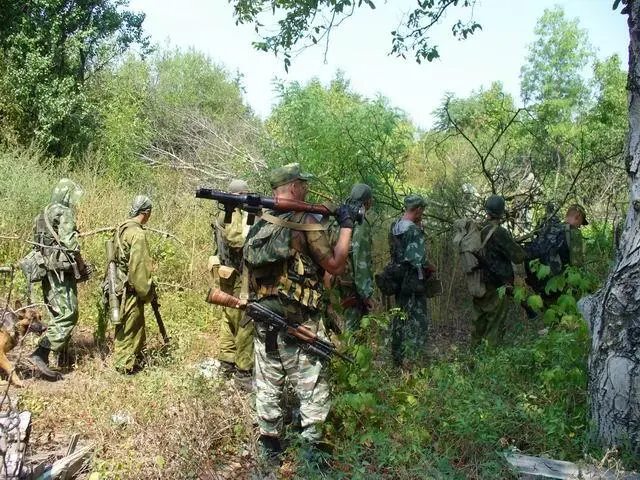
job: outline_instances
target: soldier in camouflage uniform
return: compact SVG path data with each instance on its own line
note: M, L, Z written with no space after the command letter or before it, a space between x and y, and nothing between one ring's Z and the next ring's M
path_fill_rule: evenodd
M42 337L37 348L29 357L34 366L47 378L53 381L62 377L48 368L50 351L62 353L67 345L78 319L77 279L86 268L81 256L75 217L75 207L83 192L81 187L71 180L62 178L53 191L50 204L36 217L34 229L34 241L41 250L46 262L47 273L42 282L43 295L51 316L47 331Z
M526 255L524 250L514 240L509 232L504 228L500 224L505 211L505 202L502 196L492 195L485 202L486 219L481 228L481 238L483 243L488 235L491 235L484 246L484 257L487 267L483 273L486 287L485 296L473 298L475 317L473 322L472 343L476 345L485 337L490 344L496 344L500 342L504 334L507 309L507 295L500 296L498 289L504 286L509 287L513 285L514 275L512 264L521 264L525 259Z
M425 355L426 351L430 318L424 281L429 276L433 269L427 260L427 255L425 237L421 224L424 208L427 204L425 199L421 195L414 194L406 197L404 201L405 210L403 216L392 224L389 237L391 261L404 266L405 276L400 289L395 295L396 305L403 310L403 315L396 315L392 320L392 356L395 364L401 366L405 360L414 361Z
M347 331L353 332L359 329L362 315L370 311L373 307L372 297L374 293L372 271L372 240L371 227L366 218L354 227L348 261L345 273L337 279L343 311L344 320ZM353 186L347 202L355 207L363 206L367 212L371 207L373 202L371 189L368 185L360 183Z
M214 288L219 288L224 292L246 300L247 291L241 292L243 263L242 258L242 251L248 230L247 221L247 213L237 208L232 214L231 223L224 223L225 212L221 209L213 223L215 239L215 253L210 262L210 270L213 276ZM253 324L248 318L243 317L242 310L222 307L223 315L220 332L220 351L218 356L223 372L227 375L234 374L238 385L246 389L250 389L254 358L253 337ZM249 189L248 185L244 180L231 180L229 187L229 192L235 194L247 194Z
M350 210L344 206L339 208L337 214L340 231L335 247L331 247L327 234L318 217L311 214L270 212L251 227L245 245L244 256L250 279L250 300L259 302L267 308L291 321L304 325L323 339L327 339L323 323L326 304L323 282L324 270L335 276L342 274L346 264L353 226L353 217ZM264 325L257 323L254 334L256 407L260 434L259 441L262 455L271 461L277 461L282 450L280 439L283 427L282 397L285 379L289 380L300 402L302 437L309 443L309 451L314 451L322 437L321 426L330 410L330 395L325 362L303 348L283 331L268 330ZM305 200L311 175L304 173L298 164L289 164L271 171L270 182L274 196L284 200ZM267 258L260 262L251 256L265 254L267 246L283 254L276 263ZM277 243L278 238L286 239Z
M588 224L585 210L581 205L573 204L567 208L565 223L561 223L555 216L548 219L538 235L526 248L527 254L530 259L539 259L541 263L549 266L553 275L560 275L567 265L580 266L584 261L584 249L582 236L579 228ZM547 306L553 304L559 296L559 292L546 292L545 289L548 278L538 279L527 263L525 265L527 273L526 281L536 293L540 294Z
M141 368L142 354L145 344L146 337L144 313L144 304L150 302L155 292L152 277L152 263L144 226L148 222L152 209L152 202L147 196L137 195L133 200L129 213L129 219L118 227L115 234L114 243L117 247L116 263L117 281L116 292L120 300L121 310L121 319L119 324L115 325L114 364L117 371L126 374L134 373Z

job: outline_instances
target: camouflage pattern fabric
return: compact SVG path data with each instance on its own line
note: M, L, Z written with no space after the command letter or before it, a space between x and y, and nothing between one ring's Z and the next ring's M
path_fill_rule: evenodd
M475 314L473 322L472 342L477 345L483 337L492 344L497 344L503 339L507 309L507 297L500 298L497 289L502 286L513 284L514 276L512 264L518 264L523 262L526 256L525 252L513 239L510 233L503 226L498 226L485 245L485 257L489 270L486 285L487 290L484 296L473 299ZM481 235L483 241L493 222L487 221L483 224Z
M400 364L405 360L414 361L426 354L430 316L426 295L418 293L407 293L397 292L396 297L397 306L403 310L403 315L396 315L392 320L392 356L396 364ZM423 278L424 268L428 265L425 239L423 229L411 221L401 218L392 225L390 236L391 258L394 263L406 265L408 270L417 272L419 278Z
M243 312L237 309L227 308L222 308L222 316L219 335L220 345L218 359L235 365L238 370L251 371L254 364L253 323L249 322L244 326L240 326L243 316ZM220 225L224 225L222 231L230 257L231 266L237 270L228 278L220 278L220 287L224 292L239 297L241 288L242 248L246 234L246 216L240 209L233 212L231 224L224 224L224 212L220 213L217 219Z
M295 180L299 180L308 181L313 179L313 175L302 171L299 163L291 163L275 169L270 173L270 179L269 177L271 188L273 189L291 182Z
M152 263L145 231L142 225L136 220L130 220L118 229L120 233L117 273L119 279L126 279L123 293L125 297L124 307L121 313L122 323L116 326L114 347L115 353L114 363L117 370L123 372L129 371L134 368L136 360L140 358L145 345L146 334L145 332L144 303L150 301L153 293L152 284Z
M61 352L66 346L71 336L71 334L78 320L78 305L76 281L72 274L65 273L59 277L55 272L49 272L42 283L43 295L48 309L52 316L45 334L41 339L39 344L48 348L55 352Z
M55 352L62 350L67 344L78 319L78 306L76 280L72 272L66 271L49 271L43 280L42 285L44 298L52 317L46 333L38 344ZM74 207L83 193L81 187L69 179L62 179L54 189L52 194L51 202L46 209L47 218L58 237L60 242L59 246L68 250L70 255L80 251L75 220ZM55 241L48 229L38 228L39 223L36 218L34 230L35 241L47 245L54 245ZM60 259L65 258L63 253L58 251L56 255Z
M283 422L282 400L285 378L288 378L300 401L301 424L303 429L302 436L309 441L319 441L322 437L321 424L325 421L331 406L329 386L326 373L326 365L317 357L300 348L299 343L283 332L277 333L277 352L266 352L266 328L260 324L256 324L254 337L255 355L256 409L260 434L278 437L282 434ZM319 315L312 317L307 315L301 323L322 338L327 340ZM285 309L278 299L266 299L261 301L262 305L280 315L285 315ZM295 310L300 307L288 305Z
M355 225L352 236L350 253L346 271L339 279L340 295L342 300L356 298L359 304L372 297L374 292L372 268L372 240L371 227L366 218L362 224ZM346 330L353 332L359 329L363 312L361 305L345 308L343 313Z

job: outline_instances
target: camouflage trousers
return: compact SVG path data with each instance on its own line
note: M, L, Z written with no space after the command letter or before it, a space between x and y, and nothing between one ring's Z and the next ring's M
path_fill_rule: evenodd
M302 436L309 441L319 441L322 437L321 424L325 421L330 409L330 391L326 373L326 365L318 357L304 351L296 341L287 336L285 332L280 331L276 333L276 352L267 352L267 328L258 322L255 326L254 344L255 348L255 373L256 409L260 434L277 437L282 434L283 420L282 398L286 378L290 382L300 402L301 425L303 429ZM303 324L322 338L327 339L319 317L305 319ZM268 300L261 302L264 306L279 314L283 313L282 305L276 300Z
M396 365L400 365L404 360L413 361L418 360L426 354L430 316L426 296L414 294L406 295L398 294L396 297L396 306L403 310L403 315L395 315L392 319L392 357Z
M133 370L139 360L145 346L146 336L144 312L144 304L136 295L128 295L125 301L121 321L115 328L114 357L114 364L117 371L126 372Z
M253 369L254 357L254 348L253 337L254 329L253 322L249 321L243 326L243 312L237 309L227 308L222 308L222 318L219 335L220 347L218 359L222 361L234 364L238 370L250 371ZM221 280L221 289L227 293L238 296L240 288L239 278L235 283L230 285Z
M76 281L72 273L68 272L60 273L60 277L54 272L48 272L42 283L43 296L52 317L49 322L47 331L40 341L40 345L49 348L54 352L59 352L65 348L71 336L72 331L78 320L78 306Z
M473 302L475 313L475 317L473 321L472 344L477 346L485 337L491 345L498 344L502 339L506 329L505 324L508 305L506 295L500 298L496 287L487 285L487 292L483 297L473 298Z

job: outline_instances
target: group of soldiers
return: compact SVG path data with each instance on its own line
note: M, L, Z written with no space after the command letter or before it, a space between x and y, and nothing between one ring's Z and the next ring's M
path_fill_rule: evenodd
M59 181L52 194L51 201L37 217L34 223L34 249L42 255L44 275L41 281L44 299L51 316L47 331L41 338L37 347L28 358L44 377L50 380L61 379L60 373L49 367L51 353L56 354L59 365L68 361L67 349L72 332L78 320L77 284L88 277L91 269L81 255L76 224L76 206L83 193L82 188L76 183L66 178ZM117 282L115 288L120 304L120 322L115 326L114 359L115 368L122 373L133 373L141 368L145 343L144 303L149 301L155 293L152 277L152 263L144 228L151 214L153 202L146 196L137 194L132 203L127 220L115 229L114 242L117 246L115 256Z
M246 302L256 302L290 322L302 325L322 339L329 340L327 288L338 292L339 301L332 307L342 314L344 330L358 332L362 316L374 308L374 282L372 268L372 229L365 216L375 200L370 186L356 183L345 203L335 211L335 225L329 228L316 213L271 211L260 214L256 223L248 226L248 213L236 207L230 219L227 210L213 216L215 253L208 262L214 286ZM233 376L241 387L254 390L261 452L265 459L277 463L283 451L283 393L287 382L298 396L302 439L311 457L323 452L322 427L331 406L326 362L285 333L252 320L238 309L224 307L221 318L218 359L225 375ZM57 377L48 365L50 352L62 353L78 317L75 266L84 269L77 236L74 206L83 191L73 181L63 178L54 190L51 202L35 222L35 244L47 255L57 258L42 281L45 299L52 316L48 331L30 357L36 367L47 377ZM428 261L422 218L428 201L414 193L404 198L404 212L389 228L390 262L403 266L406 276L395 294L396 312L392 318L391 353L394 364L403 368L421 360L426 353L430 314L423 282L435 274L436 266ZM153 211L150 198L138 194L134 199L127 220L115 229L117 280L116 288L122 317L115 327L115 368L124 373L138 371L145 342L144 305L154 294L152 267L144 227ZM484 259L491 267L485 279L486 293L472 300L476 312L471 336L476 344L482 339L497 343L504 333L507 299L498 289L514 284L513 266L534 256L514 241L510 233L500 225L505 212L504 197L490 196L485 203L486 219L481 228ZM274 169L269 177L273 198L290 201L305 201L312 176L295 163ZM576 204L567 211L566 237L571 243L558 254L560 263L575 263L574 252L582 249L579 227L586 223L586 213ZM228 190L239 196L250 192L247 182L233 179Z

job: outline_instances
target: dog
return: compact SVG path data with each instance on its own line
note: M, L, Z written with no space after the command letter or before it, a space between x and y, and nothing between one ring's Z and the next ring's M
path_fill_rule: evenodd
M42 321L42 317L40 313L37 309L29 307L23 307L20 301L16 301L13 309L7 306L0 310L0 368L5 371L9 378L10 383L18 387L24 386L22 382L16 373L14 366L7 357L7 353L13 349L28 332L32 332L38 335L40 335L46 331L47 327Z

